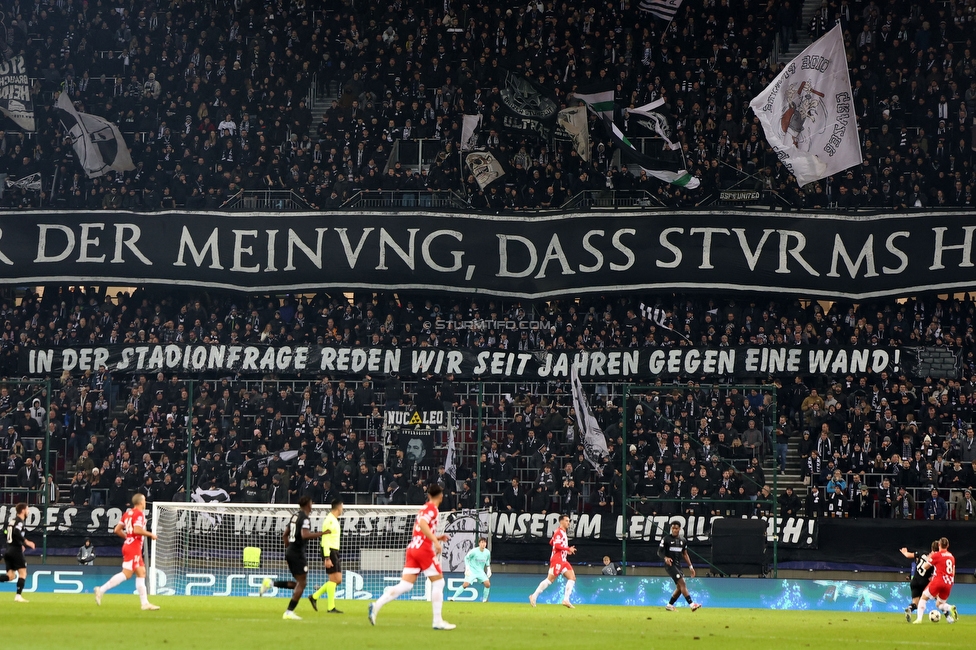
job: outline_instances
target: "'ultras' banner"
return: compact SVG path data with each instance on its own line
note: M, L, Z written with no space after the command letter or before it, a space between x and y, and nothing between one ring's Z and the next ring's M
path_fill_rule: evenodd
M250 291L387 290L443 290L530 299L609 291L656 290L755 291L853 299L970 288L976 284L976 264L973 253L976 213L929 212L901 215L768 214L743 211L628 213L576 213L510 216L416 212L232 213L27 212L0 214L0 279L7 284L64 283L176 283Z
M510 351L471 349L231 345L195 345L155 344L57 348L28 348L21 351L20 372L25 375L46 375L106 368L109 372L211 372L300 374L307 373L351 376L400 374L406 376L454 374L457 379L568 379L574 365L581 377L592 379L646 379L705 376L735 378L829 374L836 375L888 372L915 375L927 348L771 346L720 348L687 347L669 348L610 349L586 352L568 351ZM956 377L952 367L947 370L925 367L930 376Z
M709 543L711 536L711 523L723 517L718 516L642 515L628 516L626 535L623 529L624 519L622 515L580 514L572 515L569 536L571 540L621 540L626 536L628 540L650 542L656 545L669 531L670 523L675 522L681 523L684 537L691 543ZM549 540L558 525L560 514L492 512L491 517L491 532L496 539L532 541L537 540ZM802 517L791 517L783 518L761 517L767 524L767 541L772 542L775 536L779 535L779 545L801 548L817 548L818 520Z

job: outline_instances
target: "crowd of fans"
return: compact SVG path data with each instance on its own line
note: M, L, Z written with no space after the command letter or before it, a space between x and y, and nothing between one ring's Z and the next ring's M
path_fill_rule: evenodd
M578 190L645 189L671 206L692 205L710 191L744 180L778 192L794 207L899 208L973 206L972 122L976 112L976 73L970 36L976 14L973 0L925 3L828 0L809 26L801 24L800 2L685 2L669 27L639 9L637 0L587 0L481 3L443 1L372 3L299 0L217 2L132 0L117 8L101 2L13 0L5 6L5 56L23 52L35 84L37 134L16 133L10 120L0 124L0 176L43 173L43 190L1 189L4 207L54 206L78 209L216 209L242 189L290 189L316 208L337 207L358 190L453 190L467 196L475 209L512 210L557 206ZM846 174L799 189L769 149L748 104L783 65L769 62L779 33L781 48L806 29L818 36L838 20L844 25L865 163ZM575 102L572 92L602 84L615 86L618 125L632 138L650 135L623 111L663 96L675 139L682 144L686 168L702 179L702 189L691 192L613 169L611 141L594 123L593 161L582 162L570 143L504 127L503 70L529 77L563 106ZM137 170L86 180L52 110L54 92L63 86L80 109L112 119L126 135ZM481 142L510 162L512 171L494 191L480 192L457 154L462 114L482 114ZM415 173L388 163L396 140L431 138L439 152L428 169ZM319 119L305 101L314 78L320 88L337 88L338 98Z
M110 297L100 290L51 290L0 303L2 376L18 377L20 351L31 348L138 342L304 343L409 346L464 346L529 350L688 345L921 345L950 347L964 357L958 379L914 378L885 373L774 379L777 390L743 392L702 377L682 377L688 388L649 390L630 403L626 449L622 435L623 406L615 385L593 385L595 414L607 437L609 454L593 463L586 458L566 385L560 382L501 386L478 403L478 385L452 377L200 377L109 374L105 369L55 377L51 394L17 380L0 387L0 447L7 488L39 491L32 498L118 505L135 489L154 499L185 498L185 489L224 490L233 500L287 503L306 493L325 503L338 493L370 502L410 503L423 498L424 483L437 480L447 488L448 508L490 504L502 509L620 511L625 496L639 498L638 512L765 513L777 497L785 511L815 515L973 518L970 490L976 480L976 443L970 423L976 418L972 326L976 304L969 297L860 304L709 299L689 296L626 296L533 304L446 296L416 300L404 295L259 297L217 293L179 296L167 290L144 290ZM382 420L387 409L449 410L456 421L461 452L454 481L445 474L443 450L417 463L395 437L385 438ZM791 492L772 495L766 474L779 470L800 475L810 491L804 508ZM648 320L636 306L641 301L663 307L672 319L667 329ZM42 439L47 427L58 464L47 468ZM485 447L476 446L479 413ZM187 444L194 450L187 467Z

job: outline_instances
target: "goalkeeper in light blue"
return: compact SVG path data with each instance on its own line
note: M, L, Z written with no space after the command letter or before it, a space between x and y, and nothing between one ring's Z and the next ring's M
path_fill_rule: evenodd
M454 601L459 598L461 593L473 584L481 582L484 587L482 602L487 602L489 597L491 572L490 565L490 552L487 548L487 538L479 538L478 547L471 550L464 558L465 566L464 582L460 588L456 590L449 600Z

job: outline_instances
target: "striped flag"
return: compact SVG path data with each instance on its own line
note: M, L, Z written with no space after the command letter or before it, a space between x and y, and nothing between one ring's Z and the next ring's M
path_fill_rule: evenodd
M667 311L661 308L655 307L650 307L643 303L641 303L639 308L642 314L649 320L661 328L666 329L682 337L690 343L690 339L682 333L674 329L667 324Z
M669 21L673 20L683 0L641 0L639 7L641 11L651 14L658 18Z
M571 384L574 409L578 423L578 429L582 434L582 440L584 447L584 455L586 459L598 473L602 472L601 459L609 454L606 437L590 408L578 374L577 366L573 364L571 374Z

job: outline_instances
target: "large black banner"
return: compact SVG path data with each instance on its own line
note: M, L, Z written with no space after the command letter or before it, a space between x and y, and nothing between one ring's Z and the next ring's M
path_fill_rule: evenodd
M813 519L802 517L781 518L775 526L767 517L767 558L771 561L772 535L779 534L778 560L796 568L829 570L853 567L903 567L906 572L910 563L899 552L900 548L927 549L933 540L943 536L948 537L958 565L968 572L976 565L976 546L966 543L976 532L976 526L971 522L876 519ZM492 558L497 562L545 561L549 556L549 539L557 524L556 515L521 513L492 513ZM703 517L650 516L646 517L628 517L627 563L661 563L656 554L659 542L671 520L678 521L696 556L711 558L710 520ZM572 561L583 563L600 563L604 554L618 560L621 552L622 518L616 515L581 514L572 518L569 534L571 541L578 549Z
M580 514L571 516L569 535L571 540L613 540L618 542L626 536L628 540L649 542L656 547L668 530L672 522L680 522L685 538L691 543L710 543L712 522L724 518L719 516L633 515L628 517L626 535L623 529L624 521L622 515ZM527 541L538 539L548 542L558 523L561 514L493 512L491 516L491 530L496 539L520 540ZM817 548L818 520L804 517L794 517L780 518L774 522L773 517L761 517L767 523L767 538L770 543L779 534L781 546L807 548Z
M674 348L607 349L594 351L509 351L486 349L349 347L297 346L148 344L57 348L27 348L20 353L20 373L26 375L44 375L97 370L103 366L113 373L166 372L210 372L244 374L297 374L306 373L351 376L400 374L406 376L454 374L457 379L511 379L536 381L568 379L574 365L582 378L595 379L646 380L702 377L740 379L829 374L834 375L877 373L884 371L915 376L922 368L933 377L957 377L959 357L950 355L942 364L922 363L927 357L927 348L772 346L721 348L680 347Z
M682 290L782 292L812 297L861 299L870 297L968 289L976 285L976 264L973 253L976 212L857 216L726 211L664 213L573 213L539 216L411 212L378 214L357 211L284 214L242 213L7 212L0 215L0 273L5 283L174 283L245 290L312 291L326 289L448 290L525 298L538 298L624 290Z

